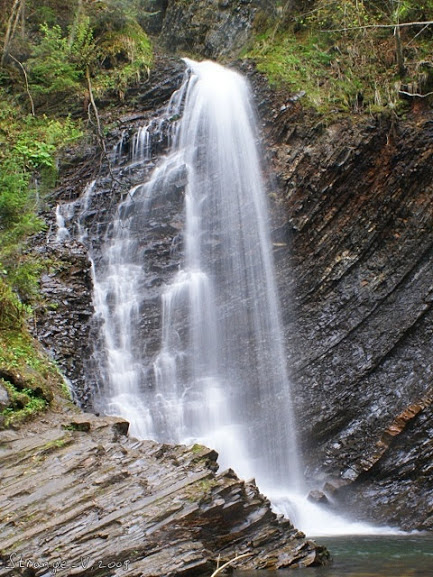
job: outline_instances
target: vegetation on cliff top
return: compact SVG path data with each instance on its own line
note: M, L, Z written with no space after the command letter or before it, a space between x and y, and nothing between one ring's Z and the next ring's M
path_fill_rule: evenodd
M433 89L433 63L431 58L433 43L433 1L429 0L421 2L414 0L318 0L295 2L297 9L293 9L293 2L280 2L279 15L275 21L259 20L254 44L249 48L246 56L255 60L260 70L266 73L272 82L293 92L305 90L307 103L321 113L327 114L331 112L374 113L389 109L399 111L409 102L428 98Z

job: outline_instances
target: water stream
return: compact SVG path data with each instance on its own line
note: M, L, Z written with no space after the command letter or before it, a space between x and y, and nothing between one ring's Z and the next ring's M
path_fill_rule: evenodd
M171 149L146 180L133 187L120 205L104 239L101 258L94 260L94 307L101 330L101 338L94 354L98 368L100 387L95 396L96 407L104 413L123 416L131 422L131 435L171 443L204 444L218 450L221 469L231 467L243 478L254 477L262 491L270 496L277 510L288 514L297 525L311 534L371 532L367 525L355 525L324 512L306 501L301 459L297 449L296 426L292 405L292 395L282 331L269 232L266 187L261 170L261 155L251 94L247 82L238 73L214 63L186 60L187 70L182 86L172 97L166 115L177 120L173 125ZM162 322L159 351L150 353L140 336L143 319L143 288L146 284L146 245L142 236L154 217L155 205L162 211L174 193L183 195L185 225L182 235L183 257L179 270L174 271L161 294ZM135 137L129 169L134 169L149 157L152 145L149 127L142 127ZM59 213L59 240L67 235L65 224ZM122 142L114 151L116 161L122 153Z
M420 534L416 535L377 536L353 536L320 538L320 542L328 548L332 555L334 561L330 566L322 567L310 567L306 570L308 577L428 577L432 576L433 554L433 538L431 534ZM269 571L234 571L234 577L275 577L275 572ZM278 577L293 577L293 570L278 570Z
M188 60L185 81L170 103L171 114L182 114L174 129L172 149L147 182L134 187L120 207L105 247L102 265L95 269L95 309L102 319L106 354L100 361L105 384L98 400L104 412L122 415L131 420L131 434L167 442L202 443L217 448L223 467L232 466L243 476L255 476L262 485L297 488L301 479L289 382L280 322L269 235L265 188L261 172L254 113L248 86L240 74L210 62L198 63ZM150 218L155 201L160 202L175 178L185 180L185 228L183 234L184 262L162 294L162 332L160 350L153 360L153 375L147 375L149 386L143 387L143 367L137 345L137 326L140 321L140 288L144 282L143 254L139 239L130 232L131 214L140 209L142 222ZM145 126L138 132L133 148L133 165L150 150L149 133Z

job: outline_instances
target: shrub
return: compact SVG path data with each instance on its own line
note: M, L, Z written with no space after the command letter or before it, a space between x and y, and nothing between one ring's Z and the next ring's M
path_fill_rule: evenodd
M64 37L60 26L56 25L49 27L45 23L41 27L42 37L39 43L34 46L32 56L28 61L28 65L30 73L30 88L34 93L46 94L75 92L79 90L83 72L71 58L71 47L69 46L67 37Z

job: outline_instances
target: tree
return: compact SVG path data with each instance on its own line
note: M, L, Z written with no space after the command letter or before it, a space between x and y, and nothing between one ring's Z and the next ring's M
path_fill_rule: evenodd
M14 0L9 17L6 28L4 44L1 59L1 65L3 66L6 59L9 53L10 46L16 32L19 23L21 18L22 26L24 26L25 0Z

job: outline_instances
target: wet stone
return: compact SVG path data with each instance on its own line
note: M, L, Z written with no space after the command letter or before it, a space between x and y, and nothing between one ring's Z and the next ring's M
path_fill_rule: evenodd
M48 415L45 424L39 423L30 435L27 430L0 432L0 441L7 449L0 452L0 465L4 479L8 479L0 494L0 531L2 535L0 554L3 561L23 559L43 562L52 569L60 558L64 564L55 574L64 577L72 574L84 577L103 574L108 576L143 575L158 577L195 575L198 570L212 573L221 554L221 564L241 553L247 555L236 563L236 567L248 569L311 565L328 562L326 552L272 513L268 500L260 494L255 484L242 482L234 473L218 475L208 467L213 455L210 449L159 444L113 435L113 429L125 427L123 419L82 415L71 417L61 426ZM0 570L1 576L25 575L4 563Z

